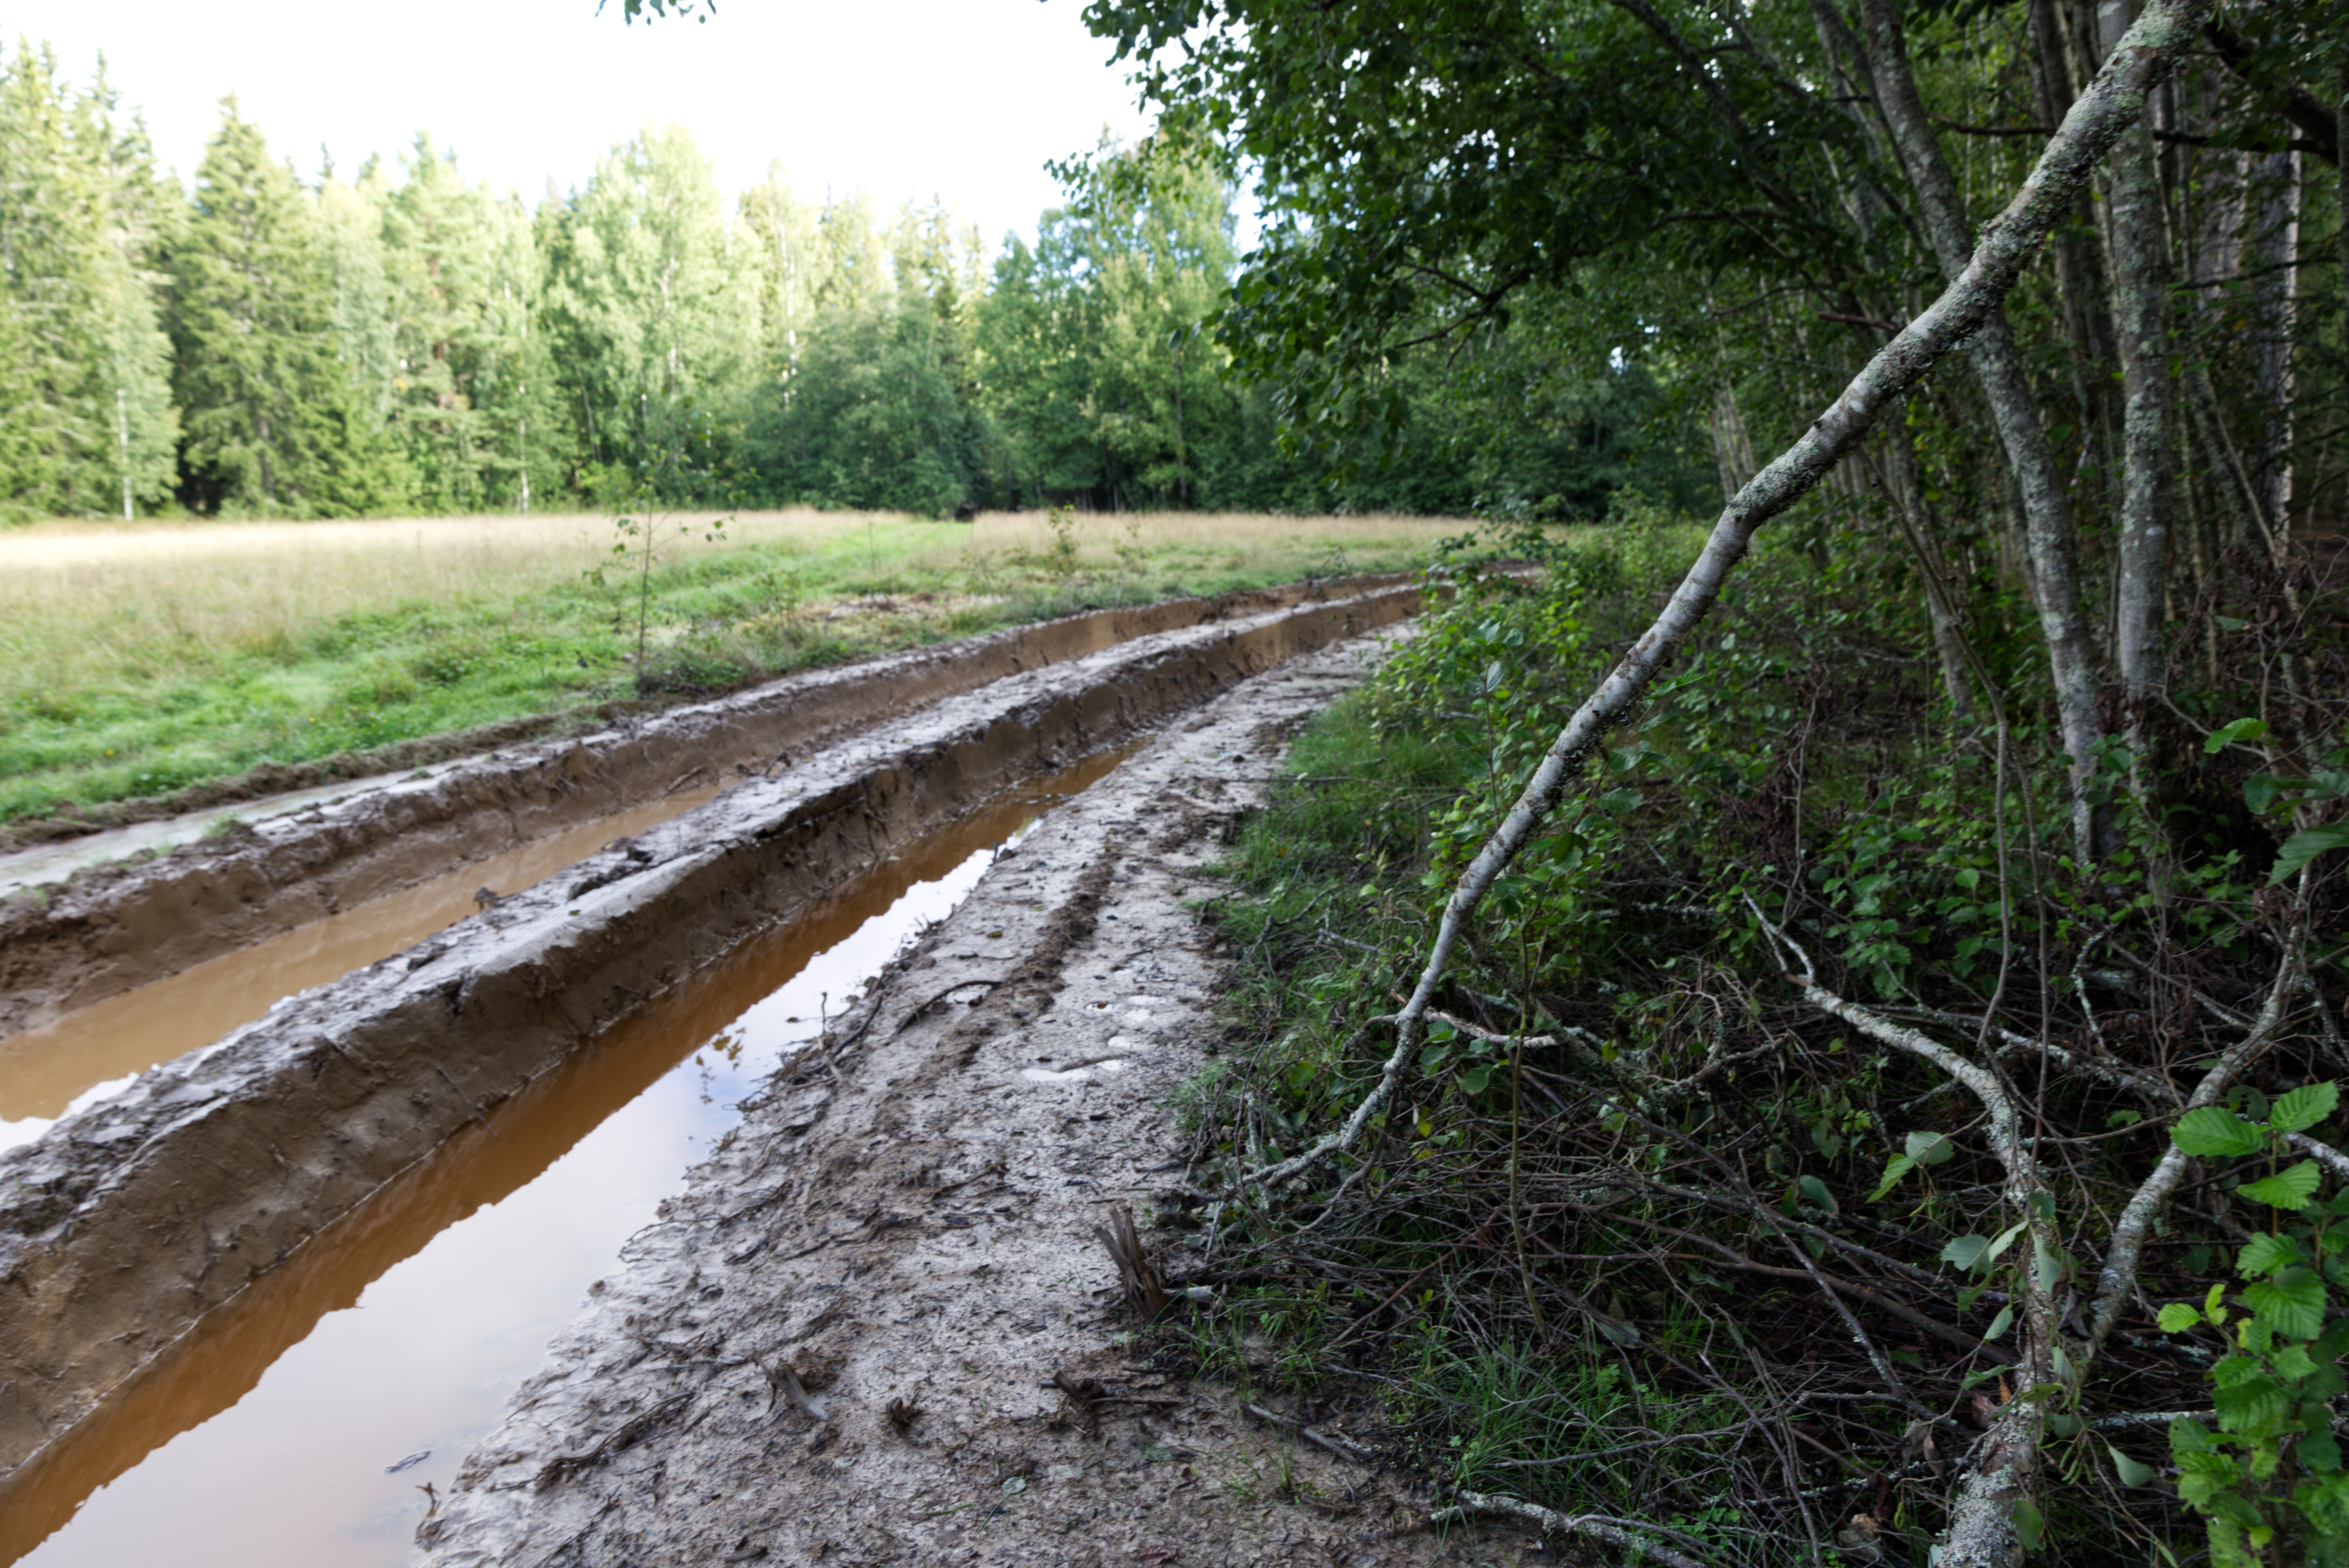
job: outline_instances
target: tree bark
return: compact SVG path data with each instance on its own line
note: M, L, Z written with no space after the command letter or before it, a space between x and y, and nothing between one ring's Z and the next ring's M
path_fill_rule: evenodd
M2097 709L2097 658L2081 601L2075 533L2059 474L2021 357L2002 309L1989 309L1967 352L1991 408L2021 493L2062 738L2071 759L2075 851L2083 866L2099 858L2105 814L2090 803L2088 788L2104 737ZM1966 272L1974 249L1959 191L1918 94L1896 8L1890 0L1862 0L1863 21L1879 106L1920 201L1930 240L1952 282Z
M2132 748L2141 755L2146 745L2144 715L2165 674L2163 628L2170 553L2168 436L2170 391L2167 365L2168 269L2167 224L2151 132L2142 120L2122 135L2109 158L2110 217L2118 333L2124 375L2123 471L2115 617L2116 659L2127 702L2127 727ZM2106 51L2116 46L2131 18L2132 0L2102 0L2097 12Z

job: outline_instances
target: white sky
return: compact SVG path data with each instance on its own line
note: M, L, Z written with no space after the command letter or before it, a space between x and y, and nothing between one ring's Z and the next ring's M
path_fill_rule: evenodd
M280 157L315 179L323 143L345 173L373 151L392 159L422 129L457 153L460 170L538 204L549 179L564 190L585 183L600 154L648 123L679 122L715 160L721 188L738 193L777 159L803 196L866 189L885 212L904 201L945 197L992 247L1009 228L1029 232L1059 191L1041 163L1092 147L1104 127L1129 141L1144 128L1131 90L1081 22L1081 0L722 1L714 19L623 24L619 0L597 16L594 0L242 0L227 6L179 0L78 0L16 18L10 35L54 44L68 77L86 82L101 50L126 108L143 111L160 160L189 181L230 90Z

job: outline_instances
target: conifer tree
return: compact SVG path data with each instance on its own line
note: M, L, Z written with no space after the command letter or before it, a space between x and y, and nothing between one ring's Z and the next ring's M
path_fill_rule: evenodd
M184 208L177 182L158 175L145 126L134 117L127 126L118 123L119 99L105 79L100 77L79 103L78 135L100 160L103 186L100 263L95 301L102 351L95 387L98 418L112 438L108 502L119 501L122 517L171 501L177 484L178 412L171 397L171 344L163 325L161 302L166 281L159 266Z
M223 119L200 166L192 213L172 263L177 377L185 438L182 460L193 500L224 509L264 513L340 515L394 509L405 499L400 466L336 348L332 272L316 211L290 169L271 160L259 129L241 119L233 98L223 101Z

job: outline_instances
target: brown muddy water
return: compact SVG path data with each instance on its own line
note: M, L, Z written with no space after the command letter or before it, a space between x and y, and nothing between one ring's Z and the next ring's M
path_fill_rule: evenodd
M233 1030L264 1015L273 1003L400 951L477 911L473 894L483 886L508 894L561 871L616 839L636 834L708 802L719 790L710 786L679 792L616 815L585 823L198 965L179 975L102 1000L42 1026L0 1040L0 1150L31 1140L68 1112L115 1091L140 1072L221 1039Z
M181 1568L385 1568L415 1560L412 1533L472 1442L490 1430L553 1336L682 1177L739 1119L734 1107L817 1032L819 1013L838 1013L901 946L967 896L1000 847L1047 806L1091 787L1133 748L1102 753L915 844L850 887L661 998L442 1146L429 1161L362 1205L207 1323L0 1490L0 1564L79 1568L166 1561ZM285 991L267 966L247 972L243 1017ZM589 835L586 850L629 830L606 820ZM467 907L488 866L465 871Z

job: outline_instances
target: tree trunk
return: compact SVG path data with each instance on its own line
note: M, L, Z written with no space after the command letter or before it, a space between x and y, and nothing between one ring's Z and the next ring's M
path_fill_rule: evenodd
M2096 706L2096 655L2081 603L2075 534L2054 459L2003 310L1993 307L1967 349L2012 466L2023 506L2044 638L2047 646L2062 738L2071 759L2075 852L2083 866L2097 859L2106 834L2105 813L2090 804L2088 786L2104 738ZM1964 272L1974 248L1960 194L1919 97L1896 10L1890 0L1862 0L1866 39L1881 110L1920 200L1927 232L1946 273L1954 279Z
M2255 305L2253 368L2261 416L2250 467L2260 493L2260 509L2276 531L2275 545L2281 556L2288 554L2289 518L2294 498L2292 404L2296 379L2292 341L2297 321L2301 199L2301 154L2291 151L2242 155L2247 210L2237 273L2249 285Z
M2163 200L2150 131L2142 121L2123 134L2110 156L2110 216L2118 333L2124 375L2123 471L2115 614L2116 659L2127 704L2127 724L2133 750L2144 750L2144 708L2160 685L2165 667L2163 627L2169 562L2168 434L2170 393L2167 365L2168 238ZM2106 51L2116 46L2131 20L2132 0L2102 0L2098 14Z

